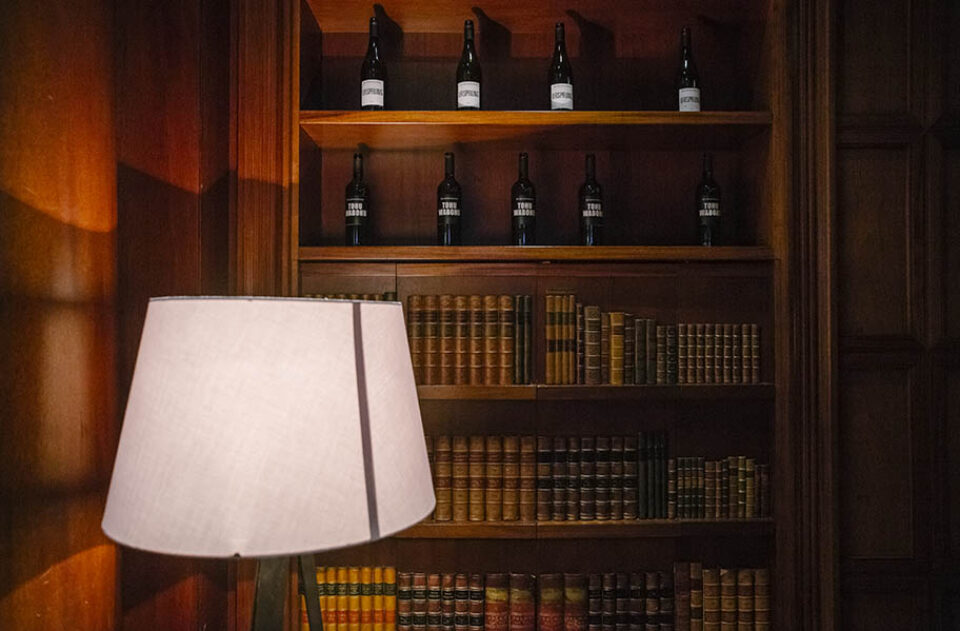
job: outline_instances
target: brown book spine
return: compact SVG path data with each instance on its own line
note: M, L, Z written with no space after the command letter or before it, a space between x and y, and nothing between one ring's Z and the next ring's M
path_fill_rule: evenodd
M601 312L601 343L600 347L601 359L601 383L606 384L610 384L610 345L611 335L610 312Z
M486 576L483 605L483 627L485 631L509 631L510 626L509 591L508 575L504 573L488 573Z
M553 463L552 440L550 436L537 436L537 521L550 521L553 513Z
M635 319L632 314L625 314L624 319L624 354L623 375L624 385L633 385L635 381L636 342Z
M702 563L698 562L691 562L689 565L689 594L690 616L690 627L691 631L702 631L703 627L703 574Z
M484 498L485 504L485 521L499 521L503 519L502 509L503 489L502 485L503 475L503 449L502 438L498 435L486 435L485 494Z
M610 439L610 453L609 457L610 481L610 520L623 520L623 436L612 436Z
M678 482L677 459L671 458L667 462L667 519L674 519L678 517L682 511L682 504L680 508L678 512Z
M468 296L458 295L454 299L454 317L455 321L454 338L454 364L453 383L457 385L464 385L469 383L469 371L470 313L468 307Z
M533 301L531 295L524 295L524 309L523 313L524 321L524 333L523 331L524 345L524 374L523 383L528 384L532 383L532 365L533 347L532 343Z
M713 379L715 371L716 348L715 341L715 335L714 330L715 324L708 323L704 325L704 383L709 384L713 383Z
M745 474L744 487L745 485L744 518L751 519L757 517L756 504L755 481L756 470L754 458L745 458Z
M701 323L695 324L695 344L694 348L695 360L695 384L701 384L705 383L705 370L706 356L705 333L705 326Z
M521 465L520 438L514 434L502 437L502 497L501 516L504 521L517 521L520 517L520 501Z
M660 613L660 574L657 572L645 572L645 610L646 616L645 631L659 631Z
M696 324L690 323L686 323L686 352L687 356L686 363L686 371L685 384L696 384L696 337L695 333L696 329Z
M537 519L538 494L537 481L537 450L536 437L528 435L520 437L520 473L519 518L524 521L532 522Z
M585 378L585 329L584 308L583 304L578 302L576 306L576 377L573 383L582 384L586 383Z
M468 439L464 436L452 436L452 455L453 459L452 478L452 521L457 522L463 522L468 521L469 511L469 496L470 488Z
M412 617L413 615L412 628L416 631L426 631L427 615L427 578L425 573L415 572L412 579Z
M720 326L722 339L722 376L721 383L726 384L732 383L732 325L725 323Z
M553 488L552 511L552 520L557 521L561 521L566 519L566 494L567 484L566 477L567 469L566 440L563 436L553 437L553 453L552 474Z
M397 577L396 618L398 631L412 631L413 623L412 596L412 574L408 572L398 572ZM324 630L330 629L324 620Z
M724 350L723 341L723 323L715 323L713 329L714 333L713 337L714 351L714 362L713 383L718 384L723 384L723 354Z
M706 476L705 471L705 458L701 457L697 457L697 477L696 481L697 495L697 516L700 520L706 518L705 485Z
M514 313L515 309L513 295L500 295L499 300L499 343L500 365L498 380L499 385L511 385L514 381Z
M455 631L456 601L455 578L453 573L444 573L441 578L442 627L443 631Z
M556 372L555 356L557 352L556 325L556 320L557 316L555 303L557 298L553 295L549 294L545 296L545 339L546 343L545 360L545 384L552 385L558 383Z
M482 574L470 574L470 608L469 631L481 631L484 629L485 597L484 580Z
M427 575L427 631L442 631L442 600L441 577L440 573L431 573Z
M751 382L755 384L761 382L760 363L760 336L758 324L750 324L751 350L750 356L751 362Z
M645 603L644 601L645 595L644 574L640 573L630 573L630 601L629 610L630 614L629 625L629 631L643 631L646 620Z
M594 520L596 516L596 506L595 502L596 496L595 465L595 440L593 436L584 436L580 438L579 494L580 504L579 515L581 520Z
M440 521L450 521L452 517L452 474L453 468L451 439L447 434L434 437L434 484L436 496L435 520Z
M602 611L602 575L598 574L590 574L588 577L588 587L587 591L588 601L588 631L601 631Z
M565 344L564 351L565 364L564 366L565 384L576 384L576 300L575 295L570 294L565 297L565 307L564 314L565 318L564 335Z
M534 576L527 574L512 573L509 577L509 631L534 631L536 624L536 609L534 595Z
M587 595L587 580L585 575L576 573L568 573L563 576L564 585L563 596L563 631L587 631L588 622Z
M660 572L660 631L673 631L674 615L675 596L672 573L668 572Z
M765 568L759 568L754 571L754 607L753 616L756 631L767 631L771 628L770 601L770 577L769 570Z
M683 385L687 383L687 326L684 322L677 325L677 346L678 350L677 355L678 370L677 375L677 383Z
M667 325L666 330L666 363L665 367L666 373L666 383L672 385L676 385L678 378L677 351L678 340L677 339L677 329L676 325Z
M742 373L742 328L740 324L732 324L732 355L731 382L735 384L741 383Z
M580 516L580 437L567 437L566 466L566 520L573 521L579 520Z
M709 460L704 463L705 470L704 475L704 498L705 518L713 520L718 518L715 509L717 493L716 484L716 461Z
M594 469L595 481L595 520L604 521L610 520L610 438L606 436L596 436L595 441L595 465Z
M440 383L440 317L438 303L438 297L434 295L423 296L423 334L424 340L423 363L423 383L427 385L435 385Z
M635 340L635 357L634 380L636 385L647 385L647 361L646 320L642 318L634 318Z
M538 582L538 591L539 609L537 615L537 631L564 631L564 578L562 574L540 574Z
M711 568L703 568L702 573L703 597L703 615L704 631L718 631L720 627L721 617L720 602L721 598L720 593L719 574L719 570Z
M655 384L662 385L667 383L667 325L658 325L656 328L656 377Z
M523 364L523 359L525 355L523 331L524 323L523 309L525 304L522 295L514 295L514 302L513 346L513 384L522 384L524 371Z
M500 377L500 340L498 296L494 295L483 295L484 317L484 385L497 385Z
M728 476L728 514L730 518L735 519L739 517L739 477L738 456L730 456L727 458Z
M745 456L737 456L737 517L741 519L745 518L746 514L746 460Z
M601 356L601 315L598 306L585 306L584 311L584 343L585 381L586 385L598 385L602 383Z
M455 352L456 315L454 301L454 296L445 294L439 297L440 320L440 385L450 385L454 384Z
M468 461L469 493L468 497L469 507L469 521L484 521L484 503L485 452L485 436L470 436L468 443Z
M617 573L616 578L616 631L629 631L630 613L630 579L628 574L624 573Z
M601 627L602 631L615 631L616 617L616 574L612 573L603 573L602 578L601 605Z
M753 383L752 374L752 352L750 332L750 323L741 324L741 360L742 366L741 383L748 384Z
M721 568L719 571L720 581L720 616L721 628L729 631L736 630L738 601L737 594L737 570Z
M421 295L409 295L407 303L407 311L408 335L411 352L411 361L416 383L423 383L423 360L424 344L423 333L424 328L423 317L423 300Z
M690 631L691 608L690 597L690 563L686 562L674 562L675 609L674 622L676 631Z
M484 317L483 300L480 295L470 295L468 300L470 319L469 338L469 384L474 385L481 385L484 381L484 359L485 355L484 342Z
M628 520L638 519L638 447L636 434L623 437L623 519Z
M754 613L754 571L751 569L740 569L737 573L737 618L739 631L753 631Z
M625 356L624 352L625 332L625 314L622 312L609 312L609 319L610 334L609 351L609 383L612 385L624 385L624 368Z
M467 574L459 573L454 576L455 594L455 608L454 625L455 631L469 631L470 623L470 609L471 605L469 584L469 580Z

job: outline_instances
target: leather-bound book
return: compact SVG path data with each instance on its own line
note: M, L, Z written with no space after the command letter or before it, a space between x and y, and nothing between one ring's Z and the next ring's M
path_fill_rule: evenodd
M690 562L674 562L674 569L675 606L674 623L674 628L678 631L690 631L691 608L690 605Z
M578 302L576 305L576 322L575 326L576 330L576 376L574 383L581 384L585 384L585 329L584 308L583 304Z
M704 383L709 384L713 383L714 371L715 371L716 351L714 328L716 326L712 323L708 323L704 325Z
M705 519L715 520L719 516L715 513L717 492L716 485L716 461L710 460L705 462L705 482L704 491Z
M748 519L752 519L757 517L756 504L755 481L756 472L755 467L755 459L751 458L745 458L745 512L744 517Z
M565 326L564 330L565 346L565 379L564 384L576 384L576 296L571 294L566 296L565 301Z
M597 306L584 306L584 382L588 385L598 385L602 383L601 356L601 313Z
M537 445L535 436L526 435L520 437L519 510L519 519L529 522L535 521L537 517L537 508L538 504L537 493Z
M758 324L750 324L751 350L750 356L751 362L751 383L757 384L761 382L760 361L761 361L760 352L760 336Z
M602 598L601 631L615 631L617 615L616 600L616 573L604 573L602 576Z
M580 520L594 520L596 516L596 506L595 502L596 496L595 463L595 440L593 436L584 436L580 438L579 495L580 503L579 516Z
M720 586L720 627L722 631L736 631L737 625L737 611L738 607L737 586L737 569L730 569L722 568L719 570Z
M656 328L656 354L655 383L658 385L667 385L667 325L658 325Z
M567 447L566 438L561 436L553 437L553 456L552 473L553 487L552 510L552 521L562 521L566 519L567 461L566 451Z
M427 621L427 578L425 573L419 572L414 572L412 582L412 610L413 622L412 627L414 631L426 631Z
M484 317L484 385L497 385L500 377L500 344L499 311L498 296L494 295L483 295Z
M468 440L466 436L452 436L452 454L453 458L452 477L452 522L467 522L469 516L470 474Z
M689 600L690 608L690 631L703 631L703 589L702 562L690 562L689 567L690 570L689 583L690 596Z
M411 631L413 626L412 591L412 574L408 572L398 572L397 577L396 615L398 631ZM324 629L329 628L324 623Z
M666 517L666 469L667 449L666 434L663 432L657 432L655 441L657 466L656 471L656 482L657 512L658 518L662 519Z
M485 521L500 521L504 518L502 512L503 498L502 486L503 476L503 447L501 435L487 435L486 440L485 487L484 501L485 505Z
M535 631L536 621L535 581L533 576L529 574L511 573L509 577L509 631Z
M442 614L441 626L443 631L455 631L456 601L455 576L453 573L443 573L441 580L441 592Z
M674 625L674 618L675 596L673 580L673 576L671 572L660 572L660 631L673 631Z
M520 438L514 434L502 437L502 497L501 516L504 521L514 521L520 519L520 493L521 471L520 460L521 456L520 447Z
M737 611L738 631L753 631L754 627L754 569L742 568L737 571Z
M588 631L601 631L602 617L603 610L602 605L602 574L590 574L588 578Z
M606 436L596 436L595 442L595 519L602 521L610 520L610 438Z
M646 620L644 574L639 572L630 574L630 631L644 631L644 627Z
M566 466L566 520L571 521L579 520L580 516L580 437L567 437Z
M637 435L630 435L623 438L623 518L627 520L635 520L638 516L638 468Z
M625 360L624 347L625 329L624 325L625 321L625 316L624 312L617 311L609 313L610 331L609 354L609 383L612 385L624 385L624 364Z
M468 467L469 485L468 501L469 505L469 521L484 521L485 497L485 436L474 435L469 437Z
M485 591L483 575L476 573L472 573L469 579L470 605L469 631L483 631L485 627Z
M731 382L735 384L741 383L742 377L742 328L740 324L732 324L732 355L731 378Z
M538 597L539 607L537 613L537 631L564 631L564 578L562 574L547 573L538 575Z
M424 324L423 299L421 295L409 295L407 302L407 319L408 339L411 351L411 361L416 383L423 383Z
M624 346L623 381L625 385L631 385L635 384L636 336L635 317L628 313L624 315Z
M741 324L741 360L742 366L741 383L745 384L749 384L753 382L752 373L752 352L750 331L751 324Z
M623 520L623 436L611 436L610 441L609 464L610 475L609 478L610 482L609 486L610 490L609 494L610 500L610 520Z
M485 357L484 336L484 317L483 298L479 295L470 295L468 299L468 307L470 316L469 335L469 385L480 385L484 383L484 361Z
M440 384L440 315L437 295L428 295L423 297L423 384L432 385Z
M703 623L704 631L720 631L721 613L720 602L721 604L719 570L715 568L703 568L702 574L703 586Z
M656 379L657 371L657 351L656 320L647 318L645 322L646 356L646 380L647 385L653 385L657 383Z
M456 295L454 299L455 325L454 334L454 376L453 383L457 385L464 385L469 383L470 341L470 313L468 305L468 297L464 295Z
M440 385L452 385L454 381L454 373L456 357L455 350L456 316L454 296L445 294L439 297L440 320Z
M649 432L640 432L638 435L638 519L648 519L652 517L650 497L649 477Z
M523 312L525 303L522 295L513 295L514 309L513 340L513 379L512 383L518 385L524 383L523 378L524 373L523 360L525 355L524 340L524 316Z
M587 631L588 626L587 591L587 578L584 574L574 573L563 574L564 589L563 594L563 631Z
M682 478L678 473L677 460L683 460L670 458L667 462L667 519L675 519L682 515L682 488L680 482ZM678 503L678 494L681 498Z
M537 436L537 511L536 515L538 521L550 521L553 513L553 463L552 440L551 436Z
M440 521L450 521L452 517L452 498L453 480L452 476L453 468L452 443L449 435L439 435L434 438L434 485L436 493L436 499L435 520Z
M638 385L647 385L647 359L646 354L647 350L646 333L646 319L642 318L634 318L635 344L635 353L634 382Z
M523 384L531 384L533 379L532 374L533 367L532 362L533 352L532 333L533 311L533 301L531 295L525 295L523 300L524 304L523 316L524 320L523 341L524 349Z
M657 572L645 572L645 612L646 616L645 631L660 631L660 574Z
M546 344L545 355L545 384L552 385L559 383L556 367L557 369L556 357L558 352L557 321L558 315L556 305L558 297L548 293L545 297L545 340Z
M629 575L625 573L616 573L616 631L629 631L630 611L630 584Z
M601 312L601 334L600 339L601 343L600 347L601 357L601 383L606 384L611 383L610 370L610 337L611 329L610 312Z
M666 355L665 370L666 376L665 381L667 384L676 385L678 377L677 352L677 330L676 325L667 325L666 330Z
M514 381L514 314L515 308L513 296L509 295L500 295L498 300L499 310L499 341L500 367L498 381L499 385L511 385Z
M755 631L768 631L771 627L770 602L770 576L769 569L765 568L759 568L754 571L754 625Z
M438 573L430 573L427 577L427 631L442 631L442 602L441 575Z
M677 375L677 384L682 385L687 384L687 360L688 356L687 345L687 324L683 323L677 323L677 362L678 366Z
M470 623L470 605L471 607L469 579L467 574L459 573L454 576L455 608L454 625L455 631L469 631Z

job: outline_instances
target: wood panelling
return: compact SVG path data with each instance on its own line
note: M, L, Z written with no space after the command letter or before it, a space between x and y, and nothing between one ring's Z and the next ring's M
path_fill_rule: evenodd
M947 549L953 559L960 560L960 369L955 368L947 373L946 386L946 415L943 435L945 439L945 495L947 502L946 508L948 529L947 534Z
M932 628L930 605L925 584L908 589L897 589L890 591L875 591L847 593L844 602L844 610L840 616L839 627L847 631L875 631L879 629L887 630L908 631Z
M844 464L845 475L840 482L840 502L843 509L840 514L840 558L911 557L914 550L912 487L913 481L910 380L908 370L845 371L840 380L840 459Z
M910 153L906 148L860 148L839 150L837 158L838 209L838 263L840 302L839 322L841 335L907 335L911 333L911 290L909 257L911 236Z
M16 0L4 4L0 28L0 221L0 557L0 627L25 631L46 630L112 631L115 627L116 549L99 528L116 439L115 353L116 195L112 50L112 2L81 0L50 6Z
M960 149L951 149L944 153L944 182L945 188L943 200L943 232L942 241L944 248L944 275L943 280L945 308L945 316L944 323L947 339L960 340Z
M911 5L914 0L897 0L889 2L876 2L872 0L838 0L840 18L839 39L839 80L837 89L839 114L844 115L905 115L911 112L911 102L918 96L912 92L911 59Z

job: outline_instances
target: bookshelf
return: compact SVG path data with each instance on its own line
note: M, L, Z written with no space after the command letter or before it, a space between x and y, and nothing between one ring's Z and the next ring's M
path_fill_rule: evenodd
M665 431L671 456L745 453L772 465L773 516L763 519L504 522L424 522L376 544L318 555L321 565L395 565L400 569L548 572L630 571L642 567L667 568L672 560L695 559L714 566L771 568L775 626L785 627L794 608L790 437L788 430L789 299L787 214L789 183L789 104L779 87L787 81L782 0L704 3L647 0L622 6L593 0L465 3L406 2L378 5L388 69L387 111L361 112L354 103L371 6L358 2L292 1L295 110L288 140L290 228L283 273L290 295L395 292L404 305L410 295L530 294L533 298L533 385L419 385L425 428L428 434L622 435L646 431ZM755 385L545 386L544 299L548 293L574 293L586 304L647 315L663 322L756 322L762 335L762 380ZM703 151L714 152L715 172L737 237L730 246L707 248L690 245L694 231L693 197ZM448 98L466 17L477 22L479 55L485 73L483 111L453 112ZM519 150L528 152L538 196L538 244L522 248L509 246L510 220L507 205ZM454 151L464 196L463 247L435 247L435 188L441 179L443 151ZM364 154L365 179L372 190L373 246L343 247L343 194L355 150ZM577 246L576 194L587 152L596 154L598 179L604 187L608 246ZM545 74L556 20L565 20L577 91L575 112L544 112ZM704 113L682 114L672 111L679 30L691 24L704 93Z

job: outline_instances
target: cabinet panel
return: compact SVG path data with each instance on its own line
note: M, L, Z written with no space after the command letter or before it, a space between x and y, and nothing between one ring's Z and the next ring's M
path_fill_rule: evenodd
M848 593L845 597L838 627L847 631L906 631L930 628L930 611L926 593L922 590L910 591L896 590L859 593Z
M946 439L946 465L945 480L947 487L947 517L949 526L948 545L954 559L960 559L960 370L954 369L947 373L946 417L943 435Z
M838 150L838 218L839 236L838 255L840 334L845 335L905 335L911 332L910 268L909 261L910 247L909 151L904 148L888 149L867 148Z
M960 150L954 149L945 152L945 182L944 231L943 236L945 272L944 284L945 292L945 326L947 337L955 340L960 339Z
M910 557L914 554L913 531L913 483L911 415L911 375L908 369L884 369L856 370L848 369L842 372L840 383L840 442L838 467L840 471L840 503L844 508L840 513L840 553L842 559L882 557Z

